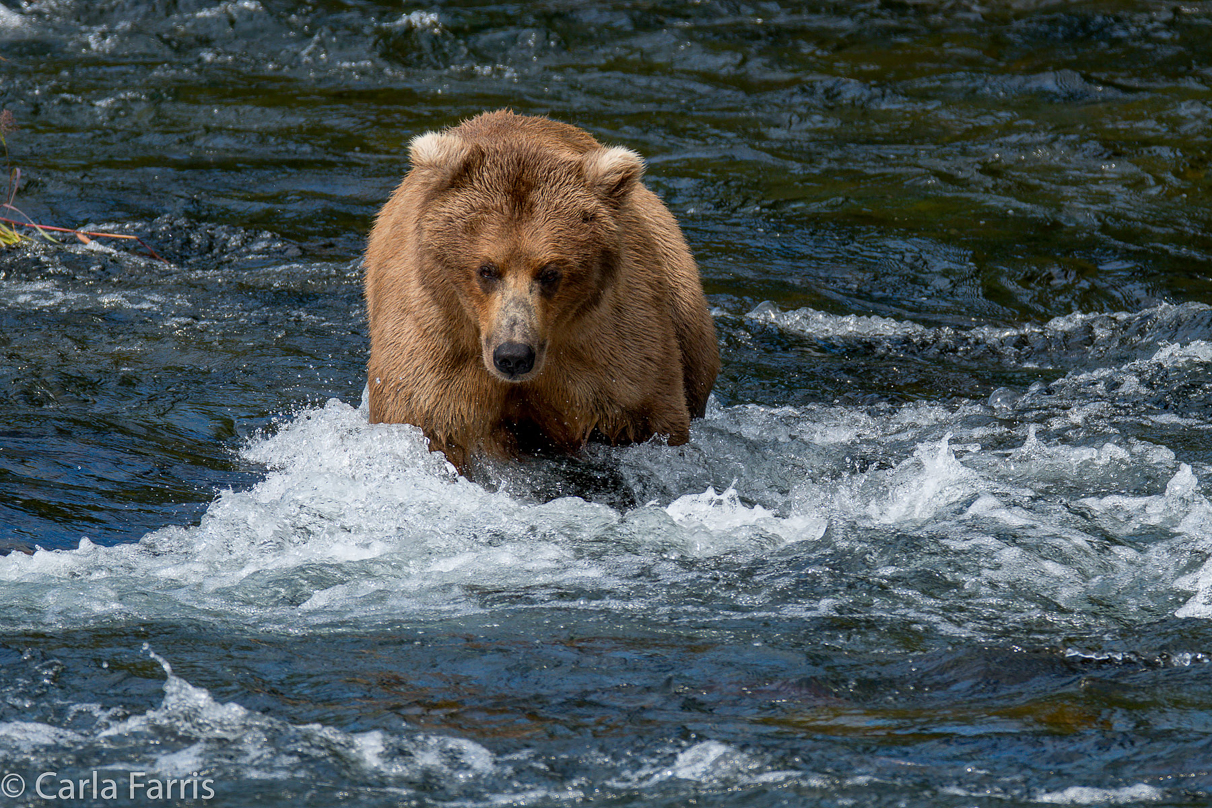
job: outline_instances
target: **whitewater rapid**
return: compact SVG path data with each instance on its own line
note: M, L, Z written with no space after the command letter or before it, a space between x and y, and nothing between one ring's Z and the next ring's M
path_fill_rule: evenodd
M490 465L477 483L457 475L411 425L369 425L365 408L335 400L295 414L244 446L243 459L265 466L265 478L248 490L221 492L197 526L163 528L132 544L102 547L82 537L78 549L14 553L0 560L0 577L10 594L9 626L68 626L194 614L250 627L301 630L373 621L430 619L491 609L494 591L541 603L556 598L568 609L602 607L684 616L695 608L683 596L705 582L693 559L799 559L764 588L716 592L731 607L785 614L829 611L846 605L839 591L808 600L780 594L779 576L803 575L806 565L835 584L855 575L887 586L862 607L927 622L940 631L979 637L1010 617L1075 620L1113 613L1127 621L1164 615L1212 618L1212 514L1198 470L1160 443L1119 434L1125 404L1174 376L1205 371L1212 360L1212 343L1154 344L1147 356L1100 368L1072 370L1051 384L974 401L860 408L846 405L711 407L683 448L651 444L621 449L592 448L583 462L627 489L631 508L573 495L544 499L543 475L561 475L540 461ZM818 338L861 330L865 340L920 336L921 327L892 327L878 318L842 318L802 311L778 314L780 327L800 328L806 321ZM1188 416L1160 411L1144 415L1168 427L1208 429ZM947 589L938 595L911 582L922 574L946 579ZM1006 344L1007 333L963 334L969 344ZM1089 325L1071 318L1037 331L1046 335ZM762 306L751 317L775 318L773 307Z

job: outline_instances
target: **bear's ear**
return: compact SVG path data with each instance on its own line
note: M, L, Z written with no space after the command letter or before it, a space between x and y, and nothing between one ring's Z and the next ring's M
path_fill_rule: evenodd
M431 132L413 138L410 144L409 158L414 171L420 171L432 177L438 186L449 186L454 184L477 163L482 155L480 148L463 140L455 135L443 133Z
M582 159L585 178L589 186L603 198L620 205L643 176L644 165L642 158L634 151L621 147L597 148L586 153Z

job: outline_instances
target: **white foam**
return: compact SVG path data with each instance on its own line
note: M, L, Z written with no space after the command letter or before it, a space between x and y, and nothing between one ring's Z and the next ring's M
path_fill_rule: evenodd
M703 741L679 753L669 771L669 775L675 778L705 782L721 779L725 774L752 767L752 760L743 753L728 745L717 741Z
M585 796L579 785L599 786L586 780L550 789L536 788L527 782L537 769L547 769L529 748L503 755L472 739L412 730L401 722L399 728L350 733L320 723L296 724L215 699L211 693L176 676L167 660L149 652L165 671L162 701L144 712L116 719L99 712L92 725L80 730L67 730L32 722L0 722L0 755L35 765L55 765L39 757L69 748L75 756L105 758L110 768L144 772L149 779L194 778L210 786L237 777L244 781L293 781L306 772L338 765L354 783L375 783L386 792L414 798L428 784L482 788L488 782L492 791L484 796L490 804L524 804L528 801L579 800ZM668 782L685 781L707 785L746 786L800 779L820 785L819 778L806 778L802 772L776 769L761 756L718 741L707 740L673 751L661 743L630 750L616 761L602 754L596 766L615 772L605 776L603 785L642 790Z
M773 769L758 756L744 752L728 744L713 740L705 740L679 751L669 765L660 767L644 764L637 771L624 773L610 784L626 788L648 788L673 780L683 780L712 785L725 784L739 786L778 782L802 776L800 772Z
M0 305L7 308L52 310L60 312L99 309L163 310L171 302L166 298L155 293L135 292L106 292L97 294L85 292L65 291L53 280L12 282L0 284ZM183 299L172 302L180 303Z
M294 778L309 759L328 758L371 775L384 775L413 783L429 775L445 782L468 781L491 774L497 769L496 756L483 745L466 739L423 733L392 734L379 730L354 735L320 724L296 725L249 710L237 704L217 702L209 692L175 675L167 662L151 652L166 672L162 703L147 711L114 721L102 712L90 730L72 731L30 722L0 723L0 752L12 751L27 759L45 748L70 748L76 750L120 748L130 758L123 765L168 777L197 777L199 772L234 769L247 779L285 780ZM158 743L130 746L128 738L157 737Z
M1160 347L1149 361L1168 366L1175 366L1188 363L1198 363L1203 364L1212 363L1212 342L1198 340L1184 344L1167 344Z
M744 528L755 527L763 529L787 542L820 539L828 526L826 520L814 514L800 515L780 519L776 514L760 505L748 506L741 503L734 484L718 495L711 486L704 493L683 495L668 505L665 510L680 525L689 528L704 539L697 542L694 549L710 548L720 543L713 538L724 533L724 543L733 544L735 534Z
M1015 366L1028 367L1064 362L1063 354L1083 355L1086 360L1113 354L1144 356L1140 352L1158 346L1149 362L1173 366L1189 360L1206 363L1212 359L1212 345L1202 340L1212 319L1212 307L1199 303L1163 304L1138 312L1076 313L1052 319L1044 325L1028 324L1011 327L981 326L967 329L947 327L930 328L913 323L873 316L832 315L808 308L783 311L767 300L745 315L747 319L771 323L784 330L815 339L839 339L879 343L893 342L912 343L891 349L943 351L951 356L975 352L983 358L991 354Z
M734 553L749 560L780 552L811 553L815 563L876 579L942 573L967 592L964 607L902 587L888 587L869 608L927 620L947 633L979 633L972 616L1020 609L1023 617L1040 615L1048 602L1063 604L1075 620L1113 608L1127 621L1181 597L1183 616L1212 617L1212 564L1193 568L1193 553L1212 552L1212 510L1195 470L1162 445L1115 437L1083 446L1039 437L1039 429L991 422L987 406L910 404L876 416L843 407L714 407L684 447L645 445L610 451L618 473L651 503L625 511L570 496L539 503L505 488L494 492L458 476L412 426L368 424L366 409L334 401L291 417L276 433L251 442L243 456L268 468L265 479L247 491L220 493L196 527L159 529L134 545L99 547L84 538L77 549L0 557L0 575L13 599L5 621L42 627L198 615L268 630L304 631L403 619L423 620L485 611L485 592L533 593L564 609L605 598L622 610L683 615L687 609L680 593L710 573L676 559L708 559ZM783 603L777 584L758 596L713 586L714 598L738 598L747 607L824 614L845 599L825 592L820 603ZM1145 493L1106 493L1142 482L1159 487ZM878 458L867 468L855 467L855 455Z
M1174 584L1175 588L1195 592L1175 613L1176 617L1212 619L1212 541L1205 532L1195 541L1182 542L1180 546L1163 548L1174 557L1176 563L1190 558L1193 553L1203 554L1208 560L1194 573L1179 577Z
M77 745L86 738L80 733L38 722L18 721L0 722L0 749L16 755L27 756L42 748L69 747Z
M0 30L7 29L11 31L23 28L26 24L24 17L0 4Z
M1116 495L1083 498L1077 502L1097 514L1102 524L1112 528L1121 535L1132 535L1145 528L1164 527L1177 532L1193 536L1212 536L1212 506L1198 491L1198 482L1189 465L1183 463L1168 483L1163 494L1150 496Z
M408 745L414 762L421 768L441 773L456 780L463 780L491 773L496 769L493 754L485 747L468 739L440 736L421 736L411 739Z
M156 772L171 777L184 778L194 776L200 771L205 771L207 763L205 743L198 742L176 751L158 755L153 760L152 767Z
M437 13L432 11L414 10L403 15L387 25L390 27L402 29L421 30L433 33L439 33L443 30Z
M265 720L240 705L232 703L218 704L205 689L196 687L173 674L171 666L154 652L149 655L162 666L166 674L164 689L165 695L160 707L147 713L130 717L108 726L98 733L99 738L133 733L151 726L159 726L179 731L188 727L202 728L205 733L223 736L236 735L247 730L250 724ZM182 762L183 758L168 761L172 766Z
M957 460L949 442L951 435L936 443L919 445L911 458L899 464L887 478L887 492L885 496L867 506L867 513L876 522L891 524L928 519L940 511L968 497L979 488L979 477Z
M701 556L769 546L820 535L824 528L801 517L783 520L765 508L740 505L737 491L695 495L666 511L656 506L625 513L572 496L538 504L486 489L458 476L439 454L429 452L419 431L408 425L369 425L365 412L334 400L321 408L300 413L275 434L250 444L244 456L271 468L265 479L248 491L221 493L195 528L172 527L150 534L137 544L105 548L82 539L78 548L0 557L0 580L28 585L38 622L72 624L100 619L163 616L198 609L267 627L338 623L351 616L434 615L479 611L473 588L600 587L623 595L652 583L631 580L630 553L670 552Z
M1080 786L1073 786L1057 792L1048 792L1036 798L1037 802L1048 804L1073 805L1090 805L1095 804L1104 805L1137 802L1153 802L1162 800L1165 795L1160 789L1146 784L1137 784L1120 788L1104 788Z
M264 8L258 0L231 0L223 2L213 7L201 9L193 15L197 18L217 18L226 20L236 17L242 13L251 14L264 13Z
M893 337L924 336L931 330L916 324L875 316L845 315L833 315L808 308L803 308L790 311L783 311L770 301L764 301L744 316L749 319L772 323L781 328L803 334L819 337Z

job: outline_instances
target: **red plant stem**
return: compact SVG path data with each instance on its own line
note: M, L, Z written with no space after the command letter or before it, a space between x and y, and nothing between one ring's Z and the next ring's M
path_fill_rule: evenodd
M68 233L79 236L83 235L92 238L110 238L136 241L156 259L164 263L169 263L138 236L131 235L84 231L68 228L36 224L32 222L24 222L0 216L0 221L8 224L63 233Z
M0 220L6 223L48 230L55 232L69 233L79 235L85 235L91 237L104 237L131 240L138 240L138 237L132 235L99 233L79 230L68 228L37 224L0 217Z

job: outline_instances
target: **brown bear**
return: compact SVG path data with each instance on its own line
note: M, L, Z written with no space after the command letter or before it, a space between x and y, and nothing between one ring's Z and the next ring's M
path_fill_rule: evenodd
M370 421L414 424L459 469L475 454L504 457L546 448L575 453L591 437L617 444L663 435L674 445L688 441L690 417L702 417L719 365L716 337L695 263L673 215L641 181L643 162L633 150L605 147L580 128L548 119L498 111L479 115L445 131L420 135L410 142L410 171L377 216L367 245L365 287L371 342L368 376Z

